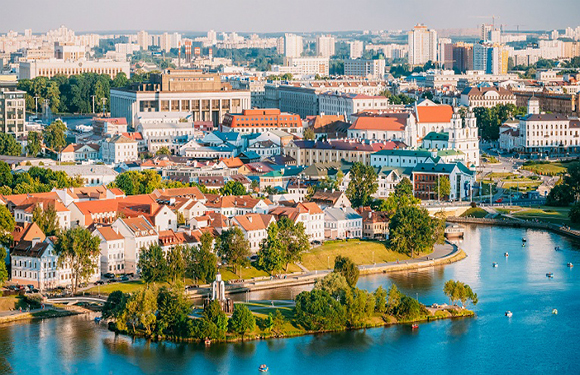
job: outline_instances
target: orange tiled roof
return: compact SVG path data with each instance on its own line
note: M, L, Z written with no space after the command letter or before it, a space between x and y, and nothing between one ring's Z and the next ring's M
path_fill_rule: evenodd
M406 119L402 116L392 116L387 117L377 116L370 117L366 116L362 116L357 118L354 123L349 129L352 130L371 130L394 131L404 131L406 126Z
M273 215L265 214L247 214L245 215L239 215L234 217L234 218L244 230L248 231L261 230L266 229L273 218Z
M422 123L449 123L451 120L453 114L453 110L451 106L447 105L438 105L432 106L426 105L428 106L417 106L417 122Z
M108 226L105 226L97 228L97 230L103 237L106 241L123 240L124 238L121 234L116 232L112 227Z

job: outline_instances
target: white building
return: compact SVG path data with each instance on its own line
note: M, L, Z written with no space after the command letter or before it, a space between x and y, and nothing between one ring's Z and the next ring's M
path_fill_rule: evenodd
M119 233L118 229L106 226L108 227L99 227L92 233L100 238L100 265L102 273L109 273L120 274L125 273L125 238Z
M364 43L365 42L356 40L354 41L349 42L350 54L349 53L350 59L357 59L362 57L364 50Z
M343 115L348 119L353 114L370 110L387 110L390 101L384 96L372 96L360 94L355 94L336 92L327 92L319 94L319 110L321 114L328 115Z
M103 142L101 148L102 158L105 163L112 164L117 164L123 162L138 160L138 153L137 142L121 134L117 134Z
M336 40L333 36L329 35L323 35L317 37L316 42L316 56L331 58L335 53L335 46Z
M74 75L79 75L83 73L87 73L108 74L113 80L117 74L123 72L128 78L130 75L130 63L121 61L103 60L92 61L83 59L75 61L70 61L54 59L48 60L37 60L26 62L21 62L19 69L19 79L32 79L38 76L43 76L49 78L59 75L63 75L67 76Z
M137 265L139 258L141 249L147 248L154 244L158 244L159 236L155 228L148 220L143 217L136 217L134 218L119 218L111 225L114 231L124 237L125 241L124 245L125 249L125 273L137 273Z
M465 88L461 95L460 103L463 106L469 107L471 109L478 107L482 107L491 108L500 104L511 104L516 105L516 98L513 92L507 89L499 87L471 87L469 88Z
M284 56L289 57L301 57L303 50L303 40L302 36L298 36L294 34L285 33L284 38Z
M473 66L474 70L483 71L488 74L506 74L508 66L508 52L503 45L486 42L474 44L473 53Z
M408 56L409 65L423 65L429 61L436 62L437 60L437 31L428 29L425 25L417 24L413 30L408 32L408 45L409 49Z
M328 207L324 209L325 223L325 238L330 239L339 239L362 238L362 217L355 210L350 207L337 208L333 207Z
M361 59L349 59L344 61L344 75L349 76L353 76L369 78L374 79L383 79L385 74L385 69L386 63L384 59L369 60Z
M273 66L272 69L274 73L283 74L289 73L293 75L309 76L309 75L313 76L317 75L324 76L329 76L329 57L284 57L284 66Z
M275 221L274 216L265 214L246 214L242 215L234 216L232 220L232 226L238 226L242 231L246 239L249 241L251 250L254 254L259 250L262 240L267 237L267 229L269 225Z

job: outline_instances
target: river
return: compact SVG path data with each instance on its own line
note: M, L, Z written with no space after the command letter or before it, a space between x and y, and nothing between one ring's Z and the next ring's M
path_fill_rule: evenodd
M580 348L579 299L580 246L553 233L525 229L469 226L466 231L466 238L460 245L469 256L464 260L448 266L419 271L361 277L359 287L373 289L380 285L386 288L394 282L405 292L428 304L447 302L441 289L448 279L460 280L470 285L479 295L479 304L474 307L477 317L420 324L414 332L409 326L397 326L319 335L231 344L215 344L210 347L194 344L154 343L113 334L83 317L72 317L0 326L0 374L176 374L257 374L258 364L267 363L271 374L395 374L436 373L497 374L580 373L578 354ZM289 298L300 291L287 289L251 294L250 299ZM506 309L514 313L512 319L504 316ZM577 263L577 268L567 268L567 262ZM527 247L522 247L521 237L527 238ZM544 275L552 271L555 278L549 279ZM552 308L558 308L558 315L552 315ZM493 269L492 262L499 262L499 267ZM509 252L509 258L504 257L504 252ZM563 251L554 251L558 245Z

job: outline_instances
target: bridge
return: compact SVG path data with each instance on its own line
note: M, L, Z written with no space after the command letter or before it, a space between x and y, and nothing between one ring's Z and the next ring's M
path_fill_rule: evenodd
M91 303L103 304L106 302L106 298L102 297L79 296L75 296L73 297L63 297L51 298L47 299L47 303L55 303L62 304L73 305L80 302Z

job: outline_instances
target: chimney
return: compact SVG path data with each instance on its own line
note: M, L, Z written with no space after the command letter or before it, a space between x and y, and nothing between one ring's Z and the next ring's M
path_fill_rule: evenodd
M250 223L252 223L252 216L248 216L247 218Z
M36 237L37 238L33 238L31 242L32 242L32 248L36 246L37 244L41 242L40 238Z

